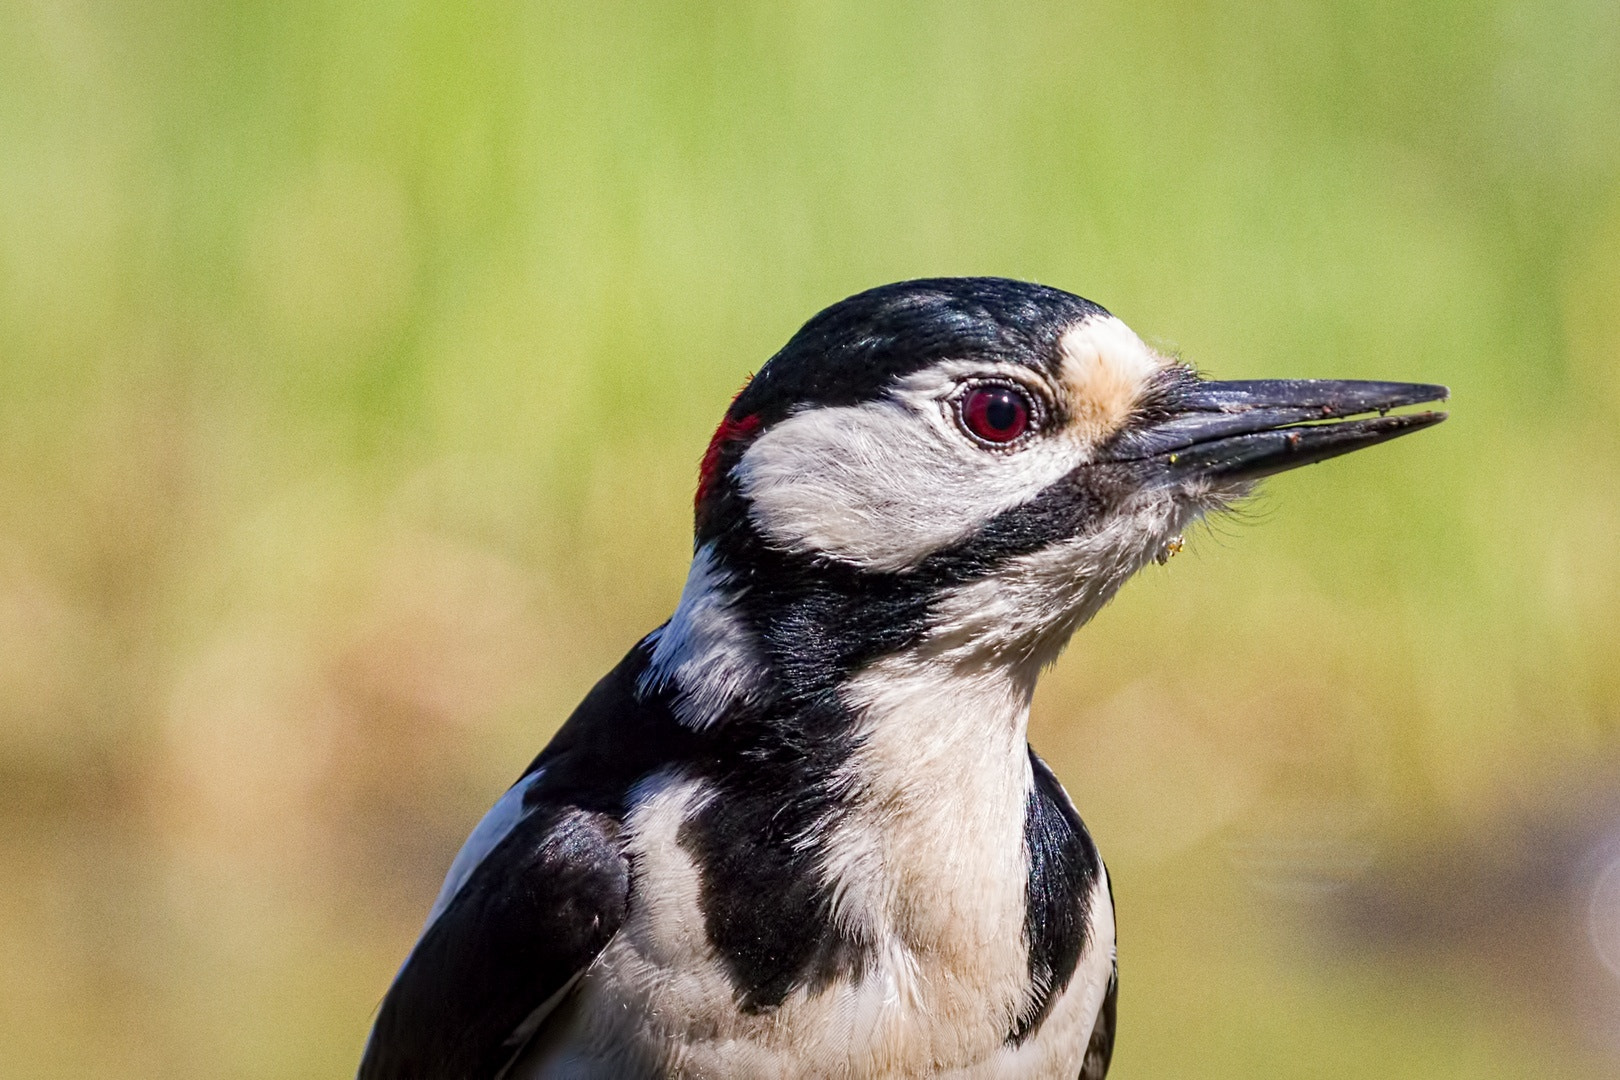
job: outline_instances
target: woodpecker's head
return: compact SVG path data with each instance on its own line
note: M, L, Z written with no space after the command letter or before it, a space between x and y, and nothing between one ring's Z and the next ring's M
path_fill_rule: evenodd
M746 632L757 650L720 689L751 682L743 668L765 666L808 694L825 690L855 667L904 647L958 662L1039 670L1136 569L1162 555L1191 521L1240 497L1261 477L1384 441L1438 422L1444 414L1384 415L1389 409L1445 397L1440 386L1336 381L1214 382L1150 348L1101 306L1063 291L1004 278L918 280L880 287L843 300L811 319L735 398L704 457L696 503L696 565L666 645L702 632Z

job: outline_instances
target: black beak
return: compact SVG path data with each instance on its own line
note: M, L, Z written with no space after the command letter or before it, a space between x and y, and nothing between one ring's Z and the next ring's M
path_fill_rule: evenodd
M1190 379L1174 390L1165 418L1120 432L1099 460L1120 461L1153 460L1163 465L1169 480L1198 478L1254 480L1386 441L1443 421L1446 413L1429 411L1387 416L1394 408L1447 399L1450 391L1445 386L1367 381L1318 380L1204 381ZM1379 414L1361 419L1344 419L1367 413Z

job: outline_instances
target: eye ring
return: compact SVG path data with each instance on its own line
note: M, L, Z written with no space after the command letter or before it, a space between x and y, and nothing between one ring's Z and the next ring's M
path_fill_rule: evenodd
M954 400L957 423L968 436L987 448L1009 449L1039 427L1040 412L1034 396L1024 387L1011 381L976 381L963 387Z

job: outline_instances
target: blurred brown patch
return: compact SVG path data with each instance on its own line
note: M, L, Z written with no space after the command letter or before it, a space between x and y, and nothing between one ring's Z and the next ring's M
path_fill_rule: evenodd
M1385 851L1365 874L1320 899L1319 923L1345 951L1371 950L1400 965L1433 965L1484 977L1513 1008L1575 1026L1588 1043L1620 1057L1620 773L1582 772L1565 778L1556 795L1500 808L1488 817L1454 822L1423 840Z

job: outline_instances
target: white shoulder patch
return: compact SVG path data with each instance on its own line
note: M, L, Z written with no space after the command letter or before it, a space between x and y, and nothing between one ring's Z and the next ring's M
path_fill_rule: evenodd
M674 711L678 722L699 730L717 721L728 702L746 697L765 681L764 667L756 652L753 637L732 609L725 571L718 565L711 545L705 545L696 553L676 611L667 624L655 633L650 663L638 680L638 693L646 694L670 687L675 689Z

